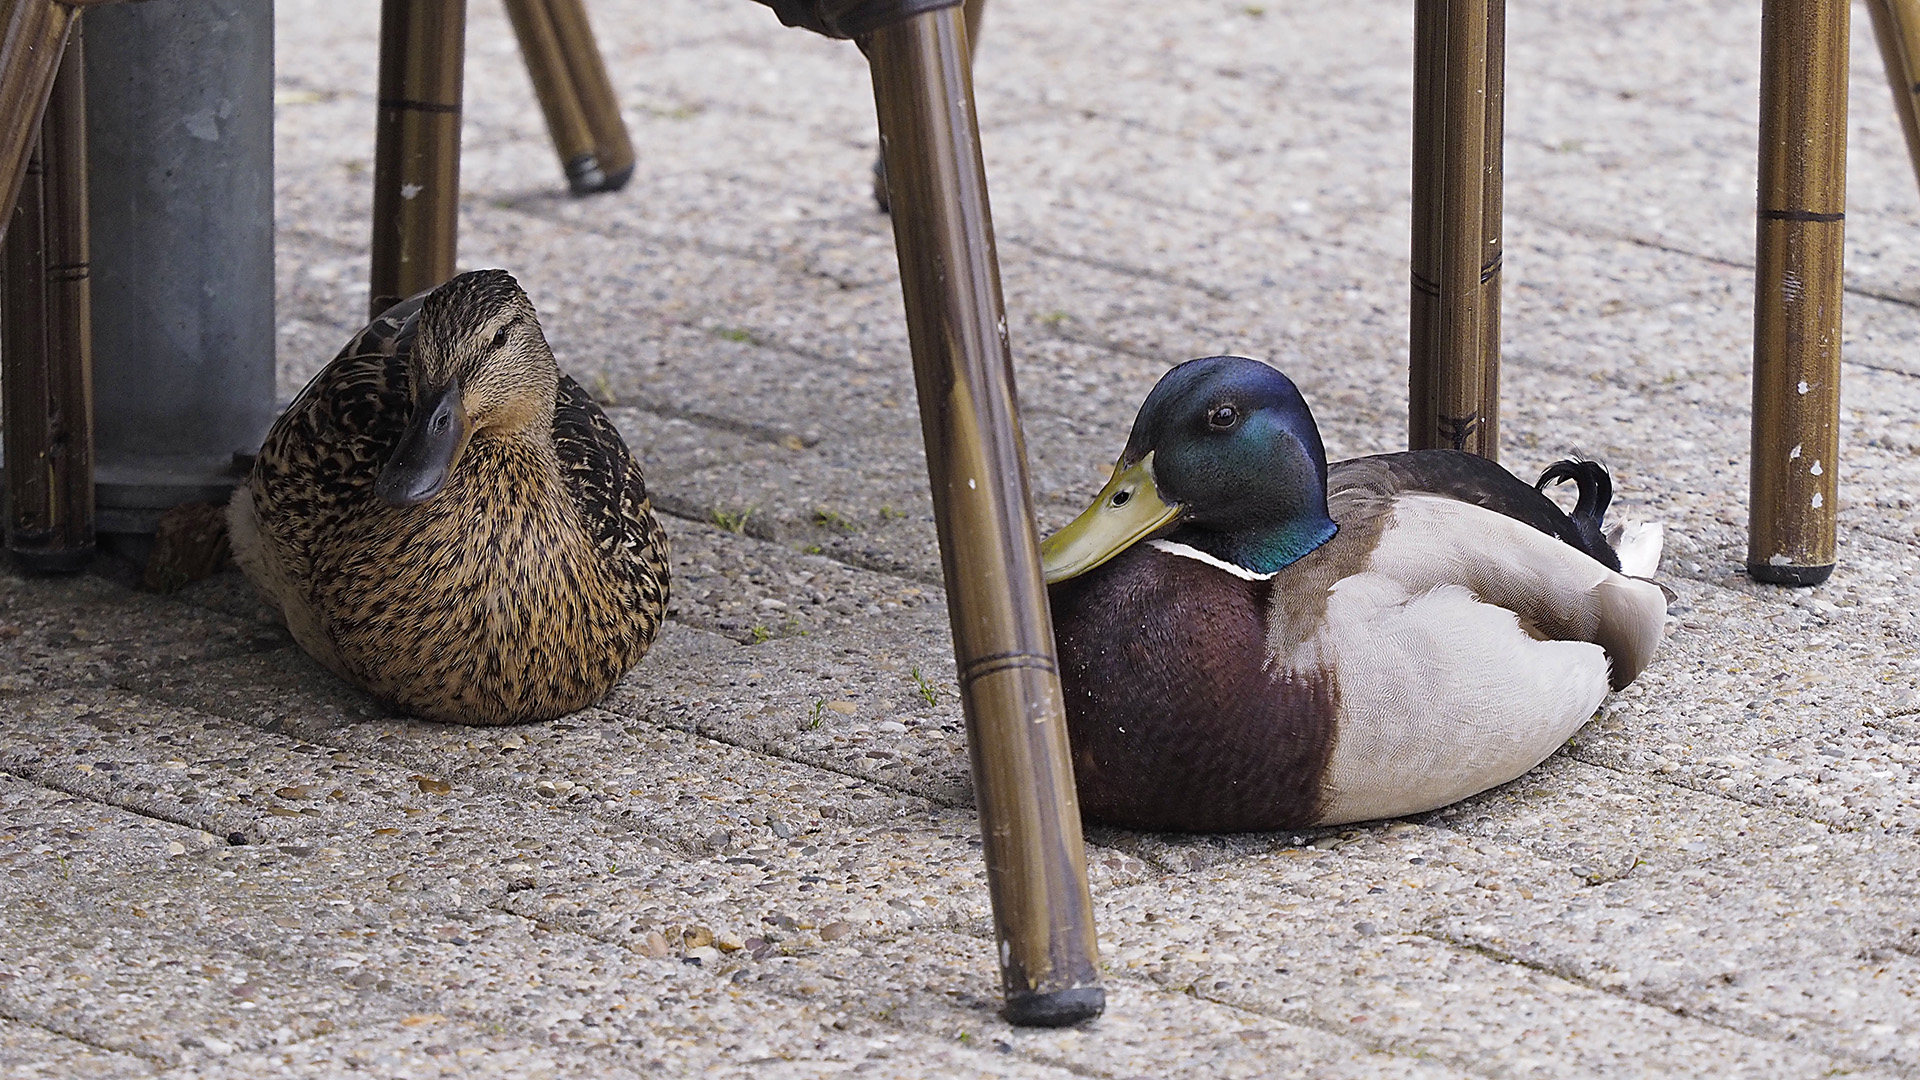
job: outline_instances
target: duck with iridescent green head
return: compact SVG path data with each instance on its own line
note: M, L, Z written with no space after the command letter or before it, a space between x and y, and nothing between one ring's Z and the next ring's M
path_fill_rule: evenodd
M1583 496L1572 515L1495 463L1445 449L1381 455L1328 464L1314 418L1294 383L1278 371L1245 357L1205 357L1171 369L1144 401L1112 479L1086 511L1042 545L1082 810L1090 820L1130 827L1195 831L1265 830L1345 823L1428 811L1513 779L1545 759L1648 663L1663 633L1665 592L1648 579L1660 558L1657 526L1607 539L1601 526L1611 481L1595 462L1555 462L1540 482L1575 479Z

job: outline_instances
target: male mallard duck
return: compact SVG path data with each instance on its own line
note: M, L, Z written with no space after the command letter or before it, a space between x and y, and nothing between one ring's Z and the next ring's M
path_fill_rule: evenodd
M506 271L473 271L388 310L353 338L276 422L228 510L234 554L251 581L280 612L301 648L339 676L418 716L459 723L502 724L551 718L593 704L646 653L656 634L668 597L668 544L652 510L640 469L598 405L557 366L528 297Z
M1666 605L1660 586L1623 575L1598 530L1605 501L1585 498L1576 522L1543 495L1490 461L1452 450L1397 453L1329 464L1307 403L1287 376L1251 359L1212 357L1184 363L1163 377L1141 408L1114 476L1090 508L1043 545L1081 808L1093 820L1130 827L1203 831L1259 830L1345 823L1430 810L1512 779L1539 763L1590 717L1608 690L1625 686L1644 668L1661 637ZM1656 538L1631 551L1629 572L1650 573L1659 556ZM1576 461L1548 470L1592 488L1595 465Z

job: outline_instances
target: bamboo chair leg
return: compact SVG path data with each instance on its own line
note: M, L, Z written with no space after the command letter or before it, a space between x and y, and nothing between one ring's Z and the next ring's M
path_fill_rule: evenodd
M0 0L0 116L6 119L0 126L0 213L10 214L18 199L28 162L39 134L39 123L54 83L68 35L77 15L75 8L48 0Z
M1849 13L1847 0L1764 0L1762 27L1752 453L1748 570L1757 581L1791 585L1816 585L1829 577L1835 561L1839 386L1840 373Z
M964 0L963 6L969 67L973 52L979 41L986 0ZM885 155L877 155L872 169L873 177L873 195L877 209L884 214L890 211L890 202Z
M961 13L950 6L877 30L867 39L884 152L892 180L894 228L981 825L1009 1019L1016 1024L1061 1026L1102 1012L1105 996L1097 981L1097 952L1048 603L1041 575L1000 290Z
M571 191L577 195L620 189L631 176L635 162L632 146L581 0L506 0L506 5Z
M82 39L77 28L69 41L39 129L39 148L33 153L4 244L4 336L0 341L8 511L4 529L6 548L23 569L37 573L79 571L92 559L95 543L91 370L91 323Z
M603 58L590 26L583 0L547 0L549 11L571 79L594 140L594 151L602 179L597 191L614 191L624 186L634 171L635 155Z
M1413 448L1455 448L1497 458L1498 419L1504 35L1504 0L1416 0L1412 267L1410 316L1409 445Z
M1901 123L1917 181L1920 181L1920 0L1867 0L1866 6L1870 14Z
M465 0L383 0L382 11L370 285L370 313L376 315L398 300L441 284L453 276L457 243L458 182L464 48Z

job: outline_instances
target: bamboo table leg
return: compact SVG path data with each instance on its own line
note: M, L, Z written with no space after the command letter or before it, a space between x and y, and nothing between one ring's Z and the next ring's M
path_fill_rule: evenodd
M1414 449L1447 447L1497 458L1501 249L1504 28L1504 0L1416 0L1412 271L1410 316L1409 445Z
M1827 579L1835 562L1837 473L1849 12L1846 0L1764 0L1762 27L1752 455L1748 570L1757 581L1811 586Z
M1920 181L1920 0L1866 0L1905 137L1916 179Z
M1042 581L977 129L961 12L947 6L874 31L867 42L894 207L892 214L988 872L1009 1019L1016 1024L1060 1026L1091 1018L1103 1010L1083 847L1046 592Z
M4 373L6 480L10 506L4 528L6 546L21 567L32 572L68 572L82 569L92 558L95 542L91 369L91 326L83 58L77 26L59 68L39 131L39 147L32 157L5 240L4 337L0 342Z
M634 152L581 0L505 0L507 8L571 190L578 195L620 189L632 175Z
M465 0L383 0L382 11L369 310L376 315L398 300L433 287L453 277L457 239L458 181L464 49Z

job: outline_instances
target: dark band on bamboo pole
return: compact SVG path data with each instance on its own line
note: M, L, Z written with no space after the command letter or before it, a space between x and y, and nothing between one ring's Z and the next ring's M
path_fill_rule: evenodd
M19 566L31 572L72 572L90 562L95 544L91 328L83 53L77 25L63 57L39 130L38 149L33 153L5 241L4 338L0 340L8 508L5 544Z
M1789 585L1816 585L1828 577L1835 562L1839 386L1840 372L1849 11L1845 0L1764 0L1762 24L1752 451L1748 569L1756 580Z
M465 0L382 0L379 93L375 159L370 310L375 315L398 300L433 287L454 276L457 239L458 185L464 44Z
M1916 180L1920 183L1920 0L1866 0L1895 104L1901 122Z
M598 179L594 186L586 186L585 181L573 185L576 194L619 190L632 175L636 158L602 55L593 33L582 0L545 0L572 86L592 137Z
M1500 180L1504 27L1502 0L1417 0L1415 22L1413 224L1410 305L1409 445L1414 448L1447 447L1497 457L1498 315L1500 256Z
M884 156L891 178L892 214L973 769L1009 1019L1018 1024L1061 1025L1095 1017L1104 1007L1050 614L1041 573L979 142L961 11L949 6L876 30L868 40Z

